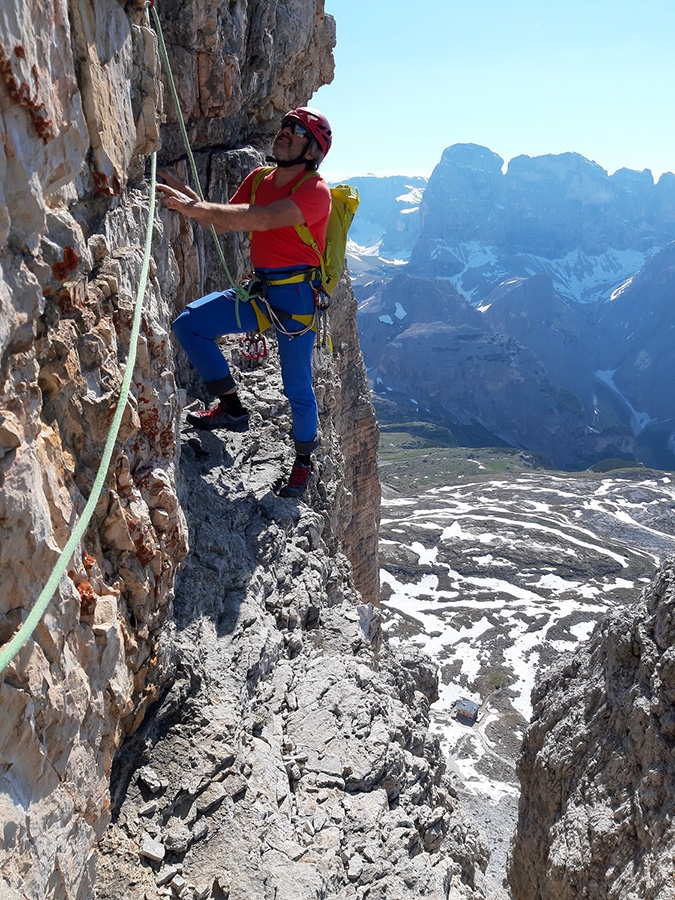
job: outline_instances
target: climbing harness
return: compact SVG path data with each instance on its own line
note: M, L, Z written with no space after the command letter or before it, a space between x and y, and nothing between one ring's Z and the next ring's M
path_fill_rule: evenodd
M258 331L263 332L273 325L277 331L290 338L301 336L311 330L317 331L318 298L319 292L317 286L320 275L319 269L306 267L296 270L292 270L279 277L271 277L264 271L256 270L255 277L248 284L247 289L251 296L251 304L255 312L258 326ZM308 314L290 313L278 309L271 305L267 293L269 287L304 283L311 283L314 291L315 305L314 313ZM290 330L282 323L292 321L299 323L303 327L299 330Z
M82 539L96 507L105 481L126 406L135 364L143 303L149 271L155 206L156 154L152 154L151 161L150 186L147 227L141 273L135 303L128 355L118 401L95 480L85 508L70 537L58 558L50 576L37 601L18 631L5 646L0 649L0 674L7 667L31 636L42 617L66 570L72 556Z
M303 269L290 273L279 278L271 278L259 271L256 271L256 277L266 286L277 286L307 282L315 282L320 275L320 270L316 268L303 268Z

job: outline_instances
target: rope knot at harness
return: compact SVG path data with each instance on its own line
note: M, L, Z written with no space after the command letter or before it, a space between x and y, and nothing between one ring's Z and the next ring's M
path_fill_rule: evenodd
M238 301L243 302L249 302L252 296L254 296L249 290L248 282L247 284L239 285L234 286L235 296Z

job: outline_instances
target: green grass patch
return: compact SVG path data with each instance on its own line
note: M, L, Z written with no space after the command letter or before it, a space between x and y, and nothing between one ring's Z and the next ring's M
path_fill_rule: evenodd
M500 669L495 669L486 674L480 675L476 680L478 691L483 699L495 691L509 686L515 682L514 676Z
M595 473L604 473L618 470L639 468L644 469L644 465L640 462L635 460L627 460L615 458L610 458L601 460L592 465L589 470Z
M551 466L550 461L536 454L503 444L498 447L499 438L476 426L447 425L417 419L421 412L413 412L409 419L390 398L375 397L374 401L380 429L379 460L380 481L384 489L407 495L413 495L422 491L467 481L488 480L504 475L536 470L558 471ZM606 459L597 462L588 469L566 475L581 477L605 474L637 479L647 476L651 470L638 461Z
M379 472L381 484L403 494L410 494L467 480L488 480L506 473L516 473L541 468L533 456L517 449L493 448L436 447L431 442L405 432L388 432L380 437Z

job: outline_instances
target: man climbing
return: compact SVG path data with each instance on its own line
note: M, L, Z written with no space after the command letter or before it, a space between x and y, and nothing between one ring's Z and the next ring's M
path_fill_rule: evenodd
M299 237L295 226L306 224L322 254L331 204L330 189L319 176L306 177L308 171L315 171L331 147L332 135L328 121L319 111L302 106L287 113L275 138L270 161L276 166L260 180L260 169L249 174L227 204L202 202L195 192L164 171L166 185L157 185L166 206L208 227L213 224L217 232L251 232L251 261L268 303L262 310L276 327L283 386L291 407L296 456L289 480L279 492L282 497L299 497L306 491L311 475L311 453L317 442L318 409L312 382L311 364L315 335L312 325L316 293L321 277L316 251ZM211 394L220 400L212 409L188 414L187 421L196 428L209 430L223 428L243 432L248 426L248 413L241 404L230 369L215 340L224 334L254 332L261 327L254 303L237 302L235 288L210 294L189 304L173 324L173 331Z

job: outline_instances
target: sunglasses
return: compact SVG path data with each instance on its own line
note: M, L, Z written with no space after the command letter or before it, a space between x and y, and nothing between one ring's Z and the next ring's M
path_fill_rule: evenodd
M286 118L282 120L279 130L288 129L290 130L292 134L297 135L303 138L308 138L311 134L304 125L297 120L289 118Z

